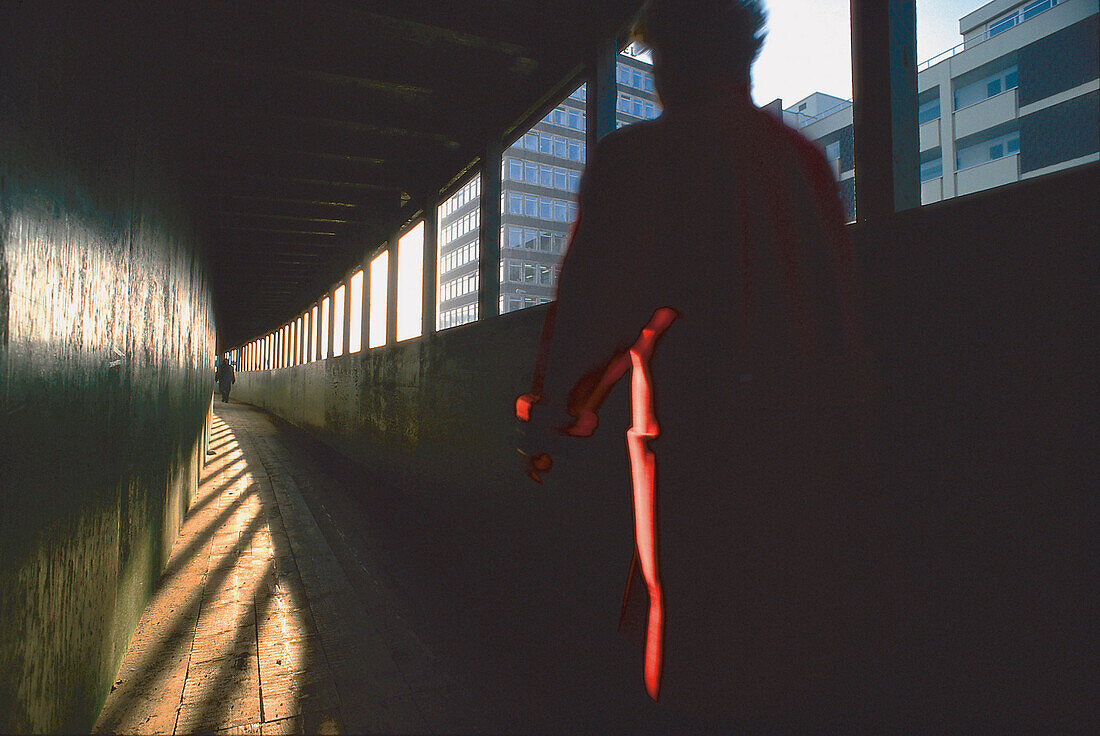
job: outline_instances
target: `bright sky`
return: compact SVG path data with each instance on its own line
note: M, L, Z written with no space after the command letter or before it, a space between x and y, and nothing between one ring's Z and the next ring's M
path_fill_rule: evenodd
M768 16L768 36L753 69L753 98L756 104L763 105L781 97L785 108L816 91L851 100L852 89L850 43L849 0L764 0ZM962 42L958 26L959 18L985 4L985 0L916 0L918 61L923 61Z

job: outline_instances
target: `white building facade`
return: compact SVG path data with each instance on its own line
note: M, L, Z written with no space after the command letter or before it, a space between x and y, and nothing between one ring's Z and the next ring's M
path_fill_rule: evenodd
M1098 0L993 0L960 19L961 44L917 66L921 201L926 204L1100 160L1100 62L1098 58ZM822 147L839 181L849 221L854 219L855 189L851 102L817 92L792 106L783 109L783 120Z

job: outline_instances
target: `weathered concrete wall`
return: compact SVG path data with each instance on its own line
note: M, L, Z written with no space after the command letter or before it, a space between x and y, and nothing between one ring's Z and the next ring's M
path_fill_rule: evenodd
M122 656L166 559L194 492L203 459L215 345L212 306L190 219L150 140L141 132L142 99L137 87L123 84L117 71L135 61L122 49L116 64L102 65L103 39L94 28L48 38L22 36L18 60L0 75L0 324L0 732L88 732L109 690Z
M894 698L940 710L927 716L944 724L1003 719L1007 724L1075 724L1084 670L1085 519L1089 353L1095 341L1090 307L1100 229L1094 203L1100 167L1091 166L899 214L875 227L853 226L879 380L868 498L878 511L871 544L880 553L869 565L895 640L879 643L899 689ZM603 559L619 560L630 545L622 396L611 398L596 439L574 466L541 488L520 477L514 447L513 399L528 386L543 312L540 307L385 348L288 369L240 373L234 397L267 408L364 464L364 475L384 479L474 530L495 553L537 555L532 568L559 581L563 595L617 595L623 580L604 572Z
M512 400L528 388L544 307L508 314L490 324L459 327L393 346L275 371L240 372L232 397L268 408L370 466L387 468L385 475L409 484L410 489L458 477L480 490L472 503L485 503L501 492L501 483L519 467L515 452Z

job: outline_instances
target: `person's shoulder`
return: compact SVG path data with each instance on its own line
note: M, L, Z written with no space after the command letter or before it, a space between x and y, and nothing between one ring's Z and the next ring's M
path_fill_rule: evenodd
M802 160L815 162L819 159L822 164L827 165L823 152L812 142L799 132L780 120L774 115L764 110L757 108L754 113L762 127L781 144L793 149L800 154Z
M597 142L595 156L601 158L634 158L641 152L651 150L654 142L662 136L665 127L660 118L653 120L643 121L622 127L606 134Z

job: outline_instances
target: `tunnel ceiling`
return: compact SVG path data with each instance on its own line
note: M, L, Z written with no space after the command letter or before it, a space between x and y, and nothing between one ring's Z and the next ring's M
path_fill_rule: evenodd
M621 34L641 4L640 0L527 0L344 2L317 0L311 2L186 4L175 9L167 38L166 140L189 190L212 272L221 346L231 347L294 318L369 250L385 241L404 222L479 157L492 137L504 135L564 84L601 40Z

